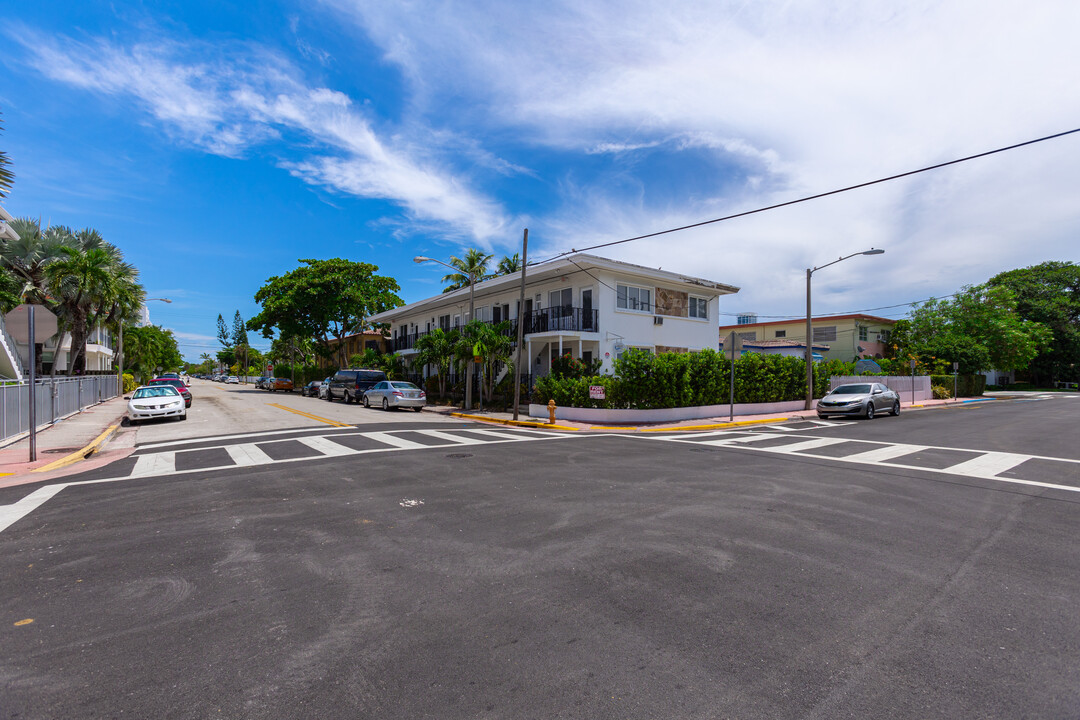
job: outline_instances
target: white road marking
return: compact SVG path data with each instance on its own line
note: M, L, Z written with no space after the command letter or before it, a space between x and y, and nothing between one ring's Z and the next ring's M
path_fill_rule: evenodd
M66 483L41 487L14 504L0 507L0 533L4 530L40 506L67 486Z
M476 438L452 434L448 432L436 430L417 430L413 432L418 432L426 436L447 441L459 445L464 445L487 444L486 441Z
M137 457L136 463L129 477L140 477L167 474L175 472L175 452L164 452L162 453L151 454Z
M127 475L43 486L16 503L0 507L0 533L67 487L112 483L151 476L168 477L233 469L237 467L311 461L321 458L303 457L274 460L252 442L190 449L189 453L224 448L234 464L179 470L175 469L175 450L136 456L136 463L132 472ZM360 454L395 452L402 450L445 450L448 445L425 445L397 437L387 432L343 433L351 436L361 435L385 443L385 447L354 450L331 440L344 434L338 433L316 438L287 438L269 441L277 443L295 440L317 450L325 457ZM468 433L478 433L494 438L486 443L468 435L459 436L450 431L430 431L424 434L443 433L457 445L491 444L600 436L598 434L576 435L551 432L542 433L510 431L498 432L477 428L469 428ZM244 435L257 437L281 433L272 432ZM139 450L160 445L139 446ZM233 439L240 436L232 435L221 439ZM204 437L191 442L206 441Z
M878 448L846 456L846 459L856 462L873 463L877 463L905 456L927 448L925 446L902 444L891 444Z
M321 453L325 456L333 457L356 454L360 451L345 446L323 437L304 437L295 439L301 443Z
M949 472L969 475L977 477L988 477L993 478L997 475L1013 468L1027 461L1030 456L1020 454L997 452L989 452L983 455L950 467Z
M248 444L241 444L225 446L226 451L237 466L249 466L273 463L273 459L254 444L249 442Z
M370 432L364 434L364 436L398 449L413 449L428 448L430 446L419 443L395 436L388 432Z
M815 438L773 448L779 452L791 453L824 447L841 443L848 442L848 440L840 438Z
M955 448L902 444L890 444L864 452L838 457L816 456L835 462L874 466L884 469L895 470L899 469L973 477L1007 483L1046 488L1076 493L1080 493L1080 486L1067 485L1014 478L1000 477L1000 473L1031 459L1036 459L1075 465L1080 471L1080 460L1064 458L984 451L967 448ZM704 445L777 454L788 454L803 443L796 443L779 446L765 446L758 442L749 442L750 438L743 437L694 442L695 435L687 433L683 435L655 436L648 439L671 442L679 442L690 445ZM924 450L956 450L980 453L978 457L943 468L935 468L891 462L883 466L884 461L894 460ZM765 439L790 436L774 434L764 436ZM845 439L841 442L867 442L857 440Z
M263 431L263 432L201 437L195 437L187 439L138 445L139 451L181 446L190 444L233 440L254 437L266 437L287 434L309 433L316 434L325 434L328 427L314 427L285 430Z

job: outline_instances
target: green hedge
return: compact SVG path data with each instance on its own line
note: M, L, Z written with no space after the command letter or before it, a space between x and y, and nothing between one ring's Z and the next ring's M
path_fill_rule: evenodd
M564 376L549 375L536 381L532 399L534 403L545 404L553 398L558 406L616 409L620 408L649 409L727 404L730 397L730 362L718 352L709 349L694 353L666 353L658 355L638 350L630 350L615 362L614 375ZM802 358L768 354L745 354L735 362L735 403L756 403L793 401L805 398L805 364ZM822 397L827 390L830 376L854 374L854 363L831 360L814 364L814 397ZM594 400L589 398L589 385L605 386L605 400Z

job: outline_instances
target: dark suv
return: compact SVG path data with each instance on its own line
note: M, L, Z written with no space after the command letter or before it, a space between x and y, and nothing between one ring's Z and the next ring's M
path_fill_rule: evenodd
M326 401L332 401L338 398L343 399L347 404L361 402L365 391L369 389L377 383L387 379L386 374L380 370L358 369L345 369L337 372L330 382L326 395Z

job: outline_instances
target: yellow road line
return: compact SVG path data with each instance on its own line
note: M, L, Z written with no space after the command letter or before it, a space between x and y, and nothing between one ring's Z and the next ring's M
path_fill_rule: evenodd
M266 403L270 406L300 415L310 419L325 423L337 427L353 427L353 425L321 417L279 404L273 403Z
M457 412L451 412L450 415L456 417L494 423L511 426L532 427L543 429L556 429L574 431L580 430L574 427L527 421L516 421L512 420Z
M62 468L84 459L88 457L97 451L119 427L119 424L115 424L109 427L88 445L81 449L55 461L46 465L31 470L31 472L46 472Z
M749 425L783 422L788 418L771 418L765 419L731 422L715 424L691 426L660 428L641 428L639 432L674 432L690 430L702 430L719 429Z

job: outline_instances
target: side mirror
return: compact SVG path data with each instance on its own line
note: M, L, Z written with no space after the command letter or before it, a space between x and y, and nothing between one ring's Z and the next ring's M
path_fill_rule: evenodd
M132 398L129 396L124 396L123 399L125 400L129 400Z

